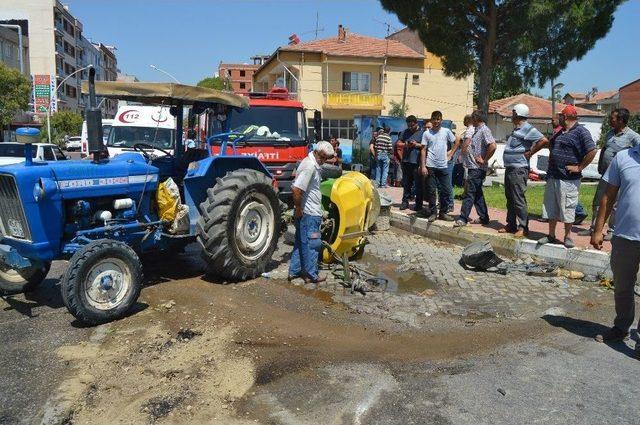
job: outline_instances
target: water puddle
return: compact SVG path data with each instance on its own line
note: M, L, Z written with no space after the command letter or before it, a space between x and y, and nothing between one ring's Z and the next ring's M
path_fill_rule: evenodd
M365 253L360 263L369 272L373 274L384 278L388 280L387 288L386 292L402 294L402 293L419 294L429 296L438 288L437 284L418 271L413 270L404 272L397 271L399 264L387 262L381 260L374 256Z

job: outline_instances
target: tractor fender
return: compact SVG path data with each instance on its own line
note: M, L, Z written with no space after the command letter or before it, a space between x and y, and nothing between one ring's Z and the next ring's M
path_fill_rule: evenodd
M258 171L264 174L273 180L272 176L263 163L256 158L251 156L237 156L214 156L190 163L184 181L184 189L185 201L189 208L190 225L192 235L195 231L195 225L200 215L199 208L200 204L207 198L207 189L213 187L216 183L218 178L224 177L227 173L241 169L250 169Z

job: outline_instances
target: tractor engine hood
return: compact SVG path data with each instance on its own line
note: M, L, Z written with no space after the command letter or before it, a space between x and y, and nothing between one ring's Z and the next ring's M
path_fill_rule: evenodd
M50 199L54 195L58 195L63 199L80 199L113 196L133 196L140 193L144 189L152 191L156 189L158 180L158 169L146 163L143 157L136 153L125 153L97 164L87 160L76 160L36 163L32 167L19 164L0 168L0 174L10 174L14 176L21 193L28 188L28 195L35 196L33 184L40 183L44 192L40 194L46 199ZM25 203L31 200L23 198Z
M0 167L0 243L16 247L22 256L46 260L56 257L62 244L65 219L65 201L82 200L125 198L139 199L144 191L147 195L157 190L158 180L158 169L146 163L141 155L134 153L119 155L112 159L97 163L86 160L75 160L38 163L29 166L24 163Z

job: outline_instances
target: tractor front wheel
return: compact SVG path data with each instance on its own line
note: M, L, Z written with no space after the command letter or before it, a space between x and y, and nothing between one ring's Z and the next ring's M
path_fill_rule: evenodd
M33 290L42 283L49 271L51 262L37 263L30 267L22 269L14 269L0 261L0 292L7 295L29 292Z
M125 316L138 299L143 283L143 276L141 263L139 258L132 248L122 242L106 239L102 239L90 243L79 250L71 257L67 270L62 278L61 287L63 301L69 312L81 322L92 325L108 322Z
M270 178L259 171L248 169L239 169L219 178L215 186L207 190L207 198L200 206L201 215L197 224L197 238L203 249L203 257L208 264L211 272L227 280L238 281L255 278L264 272L275 250L280 232L280 207L278 198Z

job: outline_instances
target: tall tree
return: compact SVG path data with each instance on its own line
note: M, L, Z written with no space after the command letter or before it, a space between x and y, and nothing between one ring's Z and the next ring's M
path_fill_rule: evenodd
M226 84L225 80L220 77L208 77L203 79L197 83L197 86L215 89L218 90L222 90L226 89Z
M503 79L511 84L528 86L534 83L542 85L551 79L557 77L570 61L581 58L592 48L596 41L605 36L613 24L613 15L622 0L380 0L384 8L396 14L401 22L416 31L427 49L432 53L442 58L445 74L458 78L462 78L478 72L478 107L487 112L493 73L497 66L504 72Z
M31 90L30 81L17 70L9 67L0 61L0 128L3 128L10 123L15 115L19 112L27 109Z

